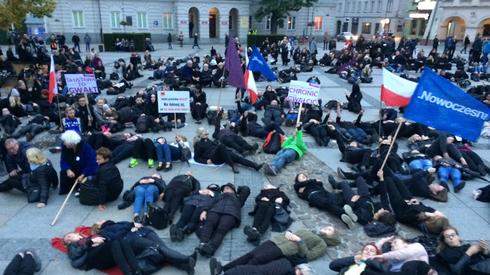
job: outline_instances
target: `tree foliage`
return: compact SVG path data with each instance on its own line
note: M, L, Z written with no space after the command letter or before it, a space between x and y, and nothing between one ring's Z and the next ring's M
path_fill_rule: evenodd
M313 6L318 0L261 0L259 4L260 5L259 9L255 13L255 18L260 21L267 16L271 16L271 31L273 34L277 33L277 27L280 22L287 16L288 16L290 11L299 11L301 8Z
M16 28L19 28L24 22L26 18L27 14L31 14L36 17L49 16L55 10L56 6L56 0L5 0L0 2L0 29L7 30L13 23Z

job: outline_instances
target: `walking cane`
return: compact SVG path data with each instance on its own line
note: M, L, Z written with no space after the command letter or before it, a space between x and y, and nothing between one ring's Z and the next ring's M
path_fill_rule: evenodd
M67 203L71 195L78 183L78 180L76 180L71 189L67 195L63 203L57 213L51 224L51 226L54 226L58 219L60 215Z

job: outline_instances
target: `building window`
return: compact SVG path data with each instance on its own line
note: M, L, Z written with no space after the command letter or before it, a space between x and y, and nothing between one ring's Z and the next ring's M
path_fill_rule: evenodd
M317 31L321 31L322 29L323 17L321 16L315 16L314 19L314 30Z
M358 7L357 12L360 13L362 8L362 4L360 1L357 6Z
M271 16L267 16L266 19L266 30L270 30L271 28Z
M388 0L386 10L387 12L391 12L393 7L393 0Z
M293 16L288 16L287 21L287 29L290 30L294 30L295 28L295 24L296 18Z
M359 23L358 22L354 22L353 20L351 27L351 33L355 35L358 34L358 27Z
M164 29L172 29L173 27L173 14L171 13L164 13L163 16L163 20L162 25Z
M145 29L148 28L147 15L147 13L145 12L138 12L137 15L137 27L141 29Z
M371 5L370 10L371 13L374 12L375 5L375 1L373 1L375 0L371 1Z
M364 12L368 12L368 1L365 1L364 6Z
M377 11L377 12L381 12L382 10L382 0L378 0Z
M425 32L427 22L425 21L427 20L421 20L420 23L419 34L417 35L422 36L423 36Z
M79 28L84 27L84 22L83 11L74 11L72 12L73 20L73 25L75 28Z
M366 22L362 24L362 34L371 34L371 30L372 26L371 22Z
M111 11L111 28L120 28L121 18L121 13L117 11L113 11L112 13Z
M375 28L374 33L377 35L379 33L380 29L380 23L375 23Z
M346 5L345 11L347 12L351 11L349 10L350 8L350 2L347 2Z

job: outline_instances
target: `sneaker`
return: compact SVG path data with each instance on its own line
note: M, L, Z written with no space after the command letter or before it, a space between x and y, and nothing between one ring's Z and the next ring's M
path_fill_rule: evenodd
M277 172L272 165L268 164L266 164L262 167L264 167L264 173L265 173L269 175L277 176Z
M219 261L214 257L213 256L210 260L210 274L213 275L217 275L222 273L222 265L220 261Z
M346 214L342 214L341 217L342 222L350 229L352 229L356 226L355 225L351 218Z
M455 193L459 193L465 186L466 182L465 184L465 181L461 181L460 184L459 184L453 188Z
M153 168L155 167L155 161L152 159L148 159L147 164L148 164L148 168L152 169Z
M478 190L475 190L472 192L473 196L474 199L477 200L478 200L478 199L480 196L482 192L480 189L476 189Z
M347 205L344 205L343 209L345 213L346 214L350 217L353 222L357 222L358 218L356 214L354 213L352 208L351 206L346 204Z
M133 158L131 158L129 162L129 168L133 168L137 166L139 164L137 159Z
M35 271L38 272L40 271L42 267L42 263L41 260L37 254L33 249L28 249L24 251L24 258L27 255L31 255L35 264Z

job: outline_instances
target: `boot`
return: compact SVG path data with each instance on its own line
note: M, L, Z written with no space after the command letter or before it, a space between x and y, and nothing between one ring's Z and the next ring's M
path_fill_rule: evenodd
M340 184L337 182L336 181L332 175L329 175L328 178L328 180L334 190L337 189L341 189Z

